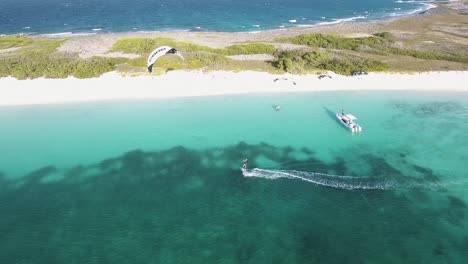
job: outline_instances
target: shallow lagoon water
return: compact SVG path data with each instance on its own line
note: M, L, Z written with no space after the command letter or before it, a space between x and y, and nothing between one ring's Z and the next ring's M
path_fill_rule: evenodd
M468 93L366 92L321 92L313 93L187 98L163 100L107 102L63 105L6 107L0 109L1 136L0 141L0 263L72 263L76 262L101 263L286 263L463 263L468 255L467 203L465 163L468 157ZM354 136L336 121L334 114L342 109L356 116L364 131ZM251 168L260 168L243 174L239 169L243 158L249 158ZM281 104L281 111L274 111L273 104Z

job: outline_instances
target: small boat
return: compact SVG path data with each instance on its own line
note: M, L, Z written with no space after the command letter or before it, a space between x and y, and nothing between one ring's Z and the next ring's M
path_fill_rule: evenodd
M357 118L354 116L350 114L344 114L344 112L340 113L336 113L336 116L340 122L351 130L351 132L360 132L362 131L362 127L354 122Z

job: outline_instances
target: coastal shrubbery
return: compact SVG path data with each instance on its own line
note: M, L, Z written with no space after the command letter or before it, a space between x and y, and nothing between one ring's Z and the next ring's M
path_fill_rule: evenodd
M394 36L389 32L382 32L374 34L374 36L382 38L393 42L394 38Z
M188 54L184 54L185 61L175 56L164 56L159 58L154 65L154 68L160 68L176 70L185 69L198 69L205 68L210 69L215 68L219 68L229 63L230 60L224 56L216 54L205 52L193 52ZM128 61L128 65L135 67L142 67L146 68L146 57L142 57Z
M272 66L278 70L292 73L301 74L312 72L323 69L334 71L341 74L350 75L352 71L358 70L375 71L379 71L389 69L386 64L375 61L356 58L351 59L347 58L336 59L336 58L330 59L330 55L324 52L318 50L308 51L301 50L285 51L277 51L275 47L271 45L260 43L253 43L229 46L223 49L217 49L185 42L179 42L171 39L163 38L145 39L147 38L135 38L131 39L123 39L116 42L113 48L114 51L141 54L142 57L130 61L129 65L137 67L146 67L146 58L142 55L146 55L159 45L166 45L173 46L184 54L185 60L183 61L176 57L170 56L162 57L155 63L155 67L166 69L205 69L212 70L230 68L242 69L241 65L232 66L232 61L224 56L229 55L254 54L274 54L276 59L272 62ZM306 43L310 46L316 46L322 48L351 49L358 49L362 45L373 46L384 43L389 42L390 36L378 36L356 39L348 39L336 36L316 34L308 34L289 39L295 39L294 43L298 44L302 44ZM265 66L260 65L262 69Z
M414 50L404 49L391 47L383 50L391 54L409 56L416 58L430 60L440 60L451 61L455 62L468 63L468 57L460 55L439 52L427 50Z
M5 49L9 48L18 47L24 46L29 44L33 41L31 39L26 37L20 36L2 36L4 37L0 37L0 49Z
M332 71L336 73L344 75L348 75L348 76L352 74L352 72L362 70L366 72L370 72L385 71L389 70L389 66L386 64L379 61L369 60L364 59L346 60L333 59L322 63L318 66L318 68L327 70Z
M317 33L319 34L308 34L300 35L295 37L279 38L275 41L282 42L288 42L299 45L305 45L310 47L331 49L335 49L356 50L362 46L374 47L380 45L385 44L390 42L390 40L386 38L379 36L373 36L361 38L347 38L335 35L329 35L323 34Z
M88 78L97 77L107 72L115 70L117 64L123 63L127 59L108 58L96 57L92 57L92 58L77 60L72 75L78 78Z
M155 38L151 39L147 38L130 38L118 40L114 45L112 50L117 51L127 53L133 53L142 55L146 55L148 54L157 47L165 45L173 47L184 53L197 52L206 52L223 55L234 55L257 54L273 54L277 49L273 46L268 44L258 43L251 43L229 46L225 48L219 49L187 42L177 41L167 38Z
M147 55L151 52L156 48L160 46L171 46L181 51L188 52L204 51L207 52L214 52L217 50L206 46L204 46L187 42L178 41L168 38L127 38L118 40L113 46L113 51L120 51L126 53L131 53L143 55Z
M141 73L146 72L146 56L155 48L162 45L168 45L176 48L183 54L185 61L176 56L162 56L155 64L155 73L162 73L168 70L192 69L215 70L231 70L235 71L254 70L273 72L277 73L286 72L297 74L314 73L318 71L329 70L340 74L349 75L354 71L362 70L367 71L382 71L389 70L389 65L380 61L385 56L398 55L430 60L442 60L468 63L466 56L429 50L415 50L405 49L395 45L393 36L389 33L384 32L363 38L346 38L334 35L316 34L308 34L295 37L278 39L278 41L284 41L309 46L301 50L278 51L273 45L261 43L249 43L229 46L224 48L213 48L201 45L164 38L131 38L118 40L113 47L113 51L140 54L140 58L134 59L95 57L86 59L81 58L76 54L58 52L57 48L68 39L42 39L38 40L20 36L0 37L0 49L13 49L0 53L0 77L11 76L21 79L42 77L53 78L65 78L69 76L80 78L98 77L102 74L116 69L118 64L122 64L119 69ZM272 54L276 59L272 62L264 61L234 60L227 57L233 55L245 55L248 54ZM395 65L394 69L401 67L390 60L390 65Z
M114 70L116 65L123 62L122 59L106 58L100 58L96 57L87 59L80 59L76 57L72 57L60 55L56 55L52 56L19 56L0 60L0 77L11 76L20 79L31 79L40 77L53 78L65 78L69 76L74 76L78 78L84 78L97 77L107 72Z
M424 50L417 50L407 49L395 46L394 43L392 34L388 32L376 33L372 36L361 38L347 38L335 35L319 34L306 34L294 37L278 38L277 41L282 42L287 42L299 45L303 45L315 48L320 48L342 50L349 50L374 53L381 55L397 55L410 56L416 58L430 60L441 60L468 63L468 58L465 56L461 56L453 54Z
M29 56L21 55L0 61L0 77L11 76L20 79L31 79L40 77L57 78L65 78L71 74L71 69L69 66L69 60L63 57L61 58L59 57L53 58L49 56Z
M285 51L276 53L275 56L277 59L272 63L275 67L281 70L292 73L305 73L311 70L317 69L317 66L327 60L328 60L329 56L328 54L319 51L315 51L307 52L295 50L296 51Z
M11 76L20 79L31 79L40 77L53 78L65 78L69 76L74 76L78 78L84 78L97 77L106 72L114 70L116 65L127 60L125 59L105 58L95 57L87 59L82 59L75 55L55 52L56 50L64 40L31 40L24 37L20 37L22 45L21 50L13 55L6 56L0 59L0 77ZM10 37L14 39L17 37Z
M307 52L299 51L288 51L286 52L281 52L276 55L277 60L272 63L277 68L284 71L292 73L306 73L316 71L320 69L328 70L340 74L347 75L351 75L353 71L363 70L368 72L373 71L384 71L390 68L384 63L377 61L359 58L360 57L352 57L332 58L326 53L318 51Z
M223 49L219 49L215 52L217 53L227 55L238 55L259 54L273 54L276 50L276 48L272 45L260 43L247 43L249 44L245 44L229 46Z
M164 56L158 59L154 65L155 68L170 69L195 69L218 70L228 69L239 70L248 70L263 69L273 70L269 64L265 62L254 64L242 61L240 62L234 61L226 57L232 55L267 54L273 54L277 49L272 45L260 43L251 43L234 45L218 49L191 43L178 41L167 38L155 38L151 39L145 38L129 38L118 40L113 47L113 51L128 53L141 54L140 58L129 60L128 65L135 67L146 67L146 56L158 46L167 45L175 48L183 54L185 61L175 56Z

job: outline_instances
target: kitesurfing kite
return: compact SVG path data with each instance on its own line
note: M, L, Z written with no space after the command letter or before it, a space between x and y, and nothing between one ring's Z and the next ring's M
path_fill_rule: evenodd
M159 58L164 55L169 54L173 54L178 56L184 60L184 59L176 49L168 46L163 46L156 48L149 56L147 62L147 68L150 73L152 72L152 69L153 65L157 60Z

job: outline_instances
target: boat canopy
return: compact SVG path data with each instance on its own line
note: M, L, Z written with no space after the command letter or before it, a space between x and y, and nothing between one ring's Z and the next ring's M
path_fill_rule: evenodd
M346 114L345 117L346 117L350 120L352 121L358 119L356 117L350 114Z

